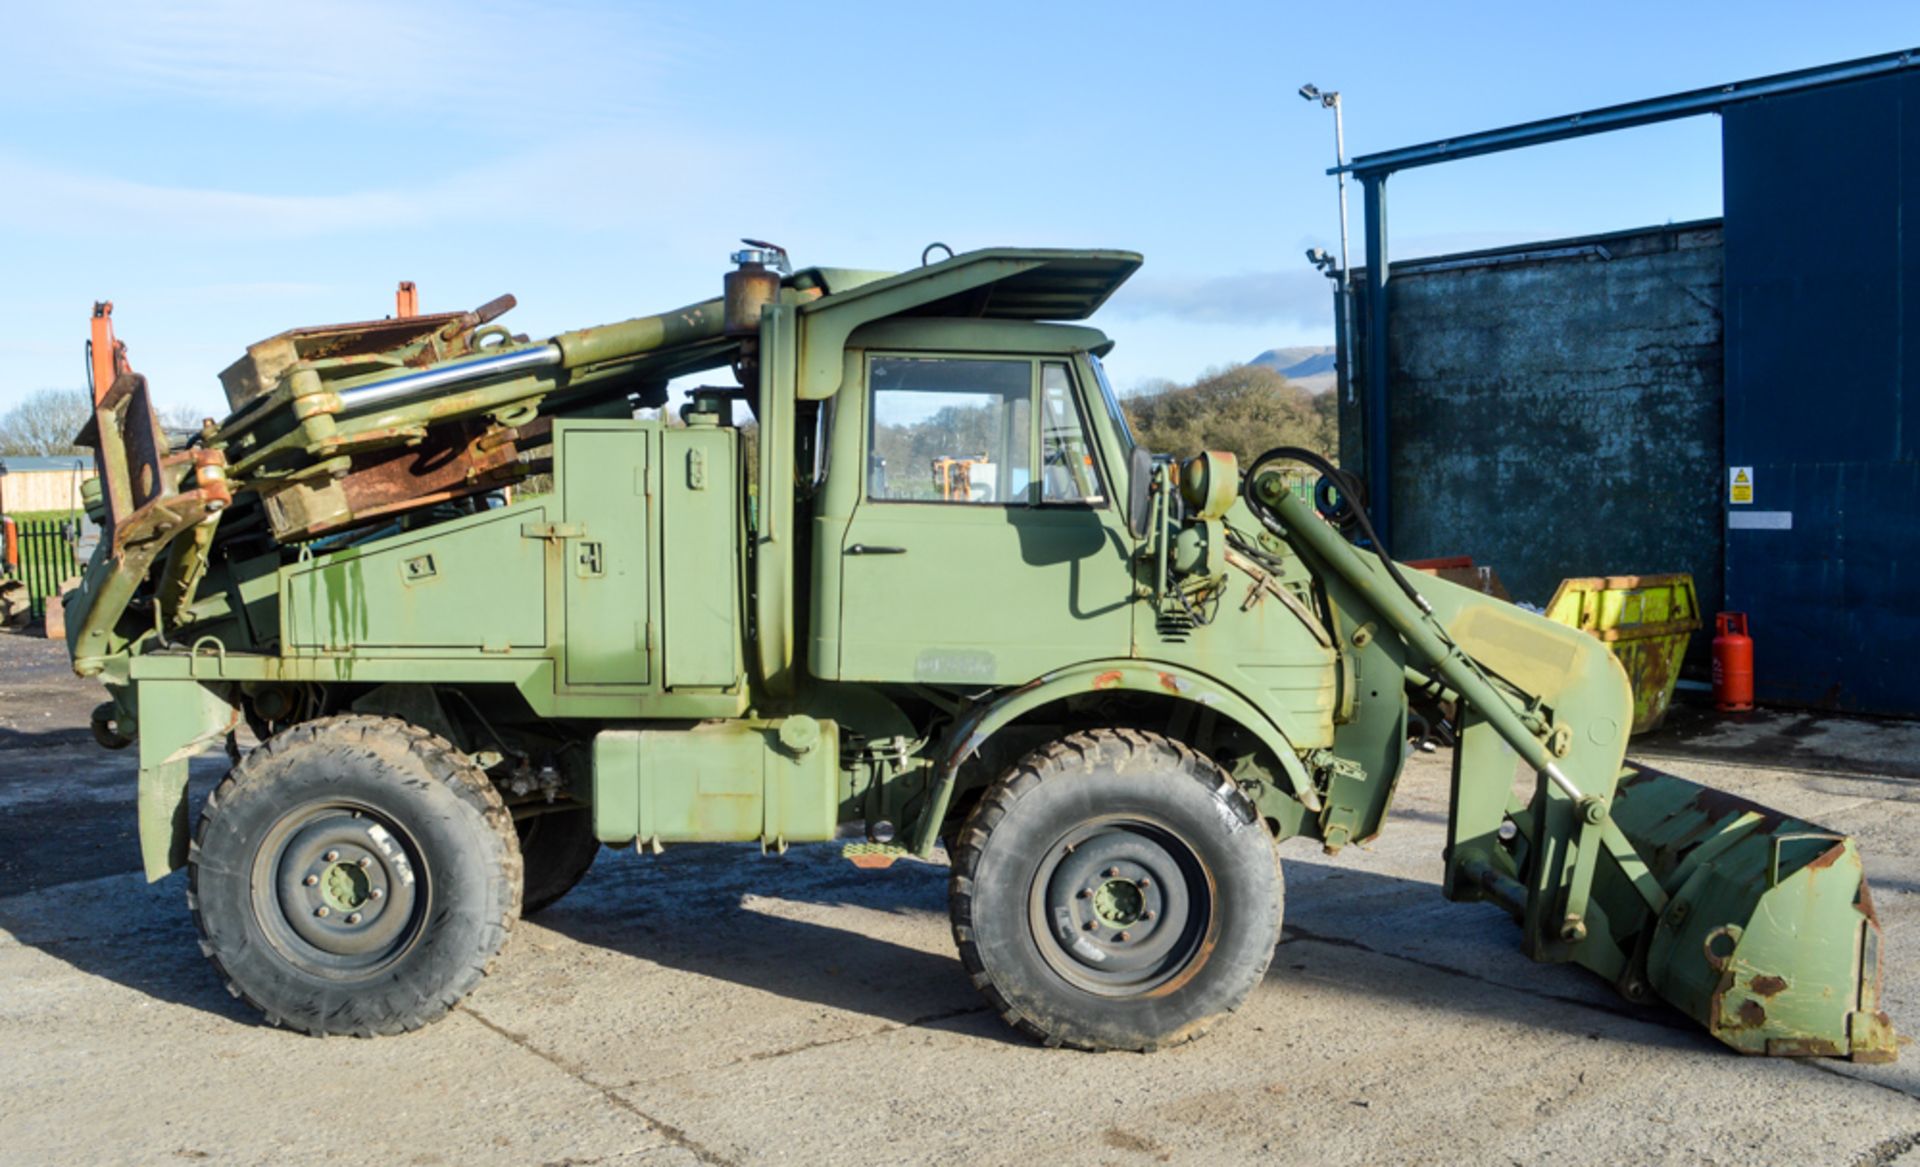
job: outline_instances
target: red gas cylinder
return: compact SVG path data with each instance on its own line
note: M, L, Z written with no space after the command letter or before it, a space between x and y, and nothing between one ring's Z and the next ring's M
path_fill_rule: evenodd
M1722 612L1716 616L1716 635L1712 643L1712 686L1716 707L1723 712L1745 711L1753 709L1753 642L1748 633L1746 613Z
M0 518L0 569L10 572L17 571L19 567L19 562L17 528L15 520L10 517Z

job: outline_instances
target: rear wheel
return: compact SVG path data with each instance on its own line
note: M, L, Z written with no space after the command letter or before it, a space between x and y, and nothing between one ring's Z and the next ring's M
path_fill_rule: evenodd
M592 809L577 809L541 814L517 821L516 826L524 867L523 916L532 915L559 900L585 876L602 846L594 832Z
M484 773L445 740L398 719L353 715L308 721L287 729L248 754L208 797L189 858L189 898L205 951L234 993L262 1010L270 1022L313 1033L371 1035L413 1029L437 1019L475 986L503 945L520 911L521 861L511 817Z
M1105 730L1075 734L1030 754L986 793L960 837L954 860L950 904L956 943L974 983L1010 1024L1047 1044L1098 1050L1149 1050L1191 1039L1243 1003L1264 973L1279 937L1282 893L1270 837L1252 807L1218 766L1176 741L1137 730Z

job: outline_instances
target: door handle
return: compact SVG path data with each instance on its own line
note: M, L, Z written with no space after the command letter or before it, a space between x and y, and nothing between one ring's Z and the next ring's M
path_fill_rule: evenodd
M856 543L849 546L846 550L847 555L883 555L904 554L908 550L904 547L860 544Z

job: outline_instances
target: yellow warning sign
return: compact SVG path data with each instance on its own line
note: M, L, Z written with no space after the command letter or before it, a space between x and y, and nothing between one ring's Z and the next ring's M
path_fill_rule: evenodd
M1753 504L1753 468L1749 466L1729 468L1729 504Z

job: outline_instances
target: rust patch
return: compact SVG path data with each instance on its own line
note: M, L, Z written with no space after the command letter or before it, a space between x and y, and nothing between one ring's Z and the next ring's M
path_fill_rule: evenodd
M1855 905L1862 915L1878 929L1879 923L1867 880L1863 875L1856 894Z
M533 456L523 463L519 457L523 449L532 455L551 442L551 419L541 418L517 429L494 428L479 420L469 420L427 431L425 439L411 446L397 446L354 453L348 474L330 483L346 506L338 515L310 520L297 514L293 528L275 530L282 535L296 529L306 535L322 533L365 520L482 492L550 468L549 458ZM297 482L283 489L296 501L308 487Z
M1769 1038L1766 1044L1766 1054L1770 1056L1801 1057L1823 1056L1828 1057L1842 1056L1846 1052L1835 1042L1825 1039L1809 1037L1792 1038Z
M1844 851L1845 843L1837 843L1807 865L1807 870L1814 871L1827 869L1833 866L1839 859Z
M1786 979L1773 975L1762 975L1753 978L1750 984L1751 991L1761 997L1771 997L1782 991L1787 987Z
M1760 1002L1750 998L1742 1002L1737 1011L1740 1026L1747 1028L1758 1028L1764 1025L1766 1021L1766 1011Z
M1690 807L1713 821L1730 820L1749 813L1759 816L1759 820L1754 829L1761 834L1770 833L1788 821L1787 816L1778 811L1725 792L1702 786L1690 803Z
M1098 690L1110 689L1119 687L1122 682L1122 673L1118 670L1109 670L1096 675L1092 680L1091 685L1093 689Z
M460 320L466 313L452 312L409 317L305 327L284 332L268 340L285 339L292 342L301 360L310 361L377 354L424 341L446 324Z
M1157 674L1160 686L1170 693L1179 694L1183 693L1186 686L1179 678L1170 672L1162 671Z

